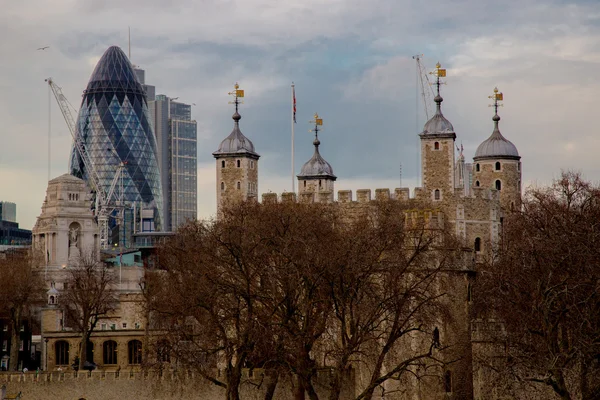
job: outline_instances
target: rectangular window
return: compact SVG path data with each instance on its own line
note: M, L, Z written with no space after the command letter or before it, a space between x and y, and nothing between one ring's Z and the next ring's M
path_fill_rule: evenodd
M106 330L107 326L107 325L106 323L102 323L101 326L101 330Z
M7 351L8 347L8 340L4 340L2 346L2 351Z
M135 322L134 327L135 325L135 329L141 329L141 324L139 322Z
M122 328L125 329L127 328L127 323L125 322L122 323Z
M19 349L19 351L23 351L24 349L24 341L22 340L20 340Z
M8 325L3 325L3 330L4 332L8 331Z
M114 323L110 325L110 329L112 330L116 330L116 323L115 325Z

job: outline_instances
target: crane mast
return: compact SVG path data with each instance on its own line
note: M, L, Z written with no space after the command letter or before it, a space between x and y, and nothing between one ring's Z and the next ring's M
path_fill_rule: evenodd
M423 103L424 112L427 120L433 115L432 110L433 91L431 87L431 82L429 81L428 74L422 61L423 54L419 54L412 57L415 59L417 67L417 87L420 92Z
M116 209L121 217L124 205L123 198L123 175L125 166L122 161L118 167L107 195L100 184L100 179L92 161L89 157L87 149L83 140L77 133L75 121L70 109L69 104L60 87L56 85L52 78L45 79L54 95L73 139L74 146L86 169L91 188L95 193L95 205L94 212L98 222L100 233L100 248L107 249L110 247L109 242L109 215ZM115 204L112 200L116 193L116 186L120 179L120 195Z

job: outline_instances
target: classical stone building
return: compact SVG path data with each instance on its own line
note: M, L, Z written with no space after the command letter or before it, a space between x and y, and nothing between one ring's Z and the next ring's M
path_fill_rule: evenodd
M119 367L139 368L139 356L145 331L145 319L141 307L140 283L143 276L143 265L139 262L127 262L131 257L124 256L118 250L105 253L99 249L99 230L91 209L91 201L89 189L83 180L68 174L64 174L50 181L40 215L33 229L33 247L35 254L41 255L41 259L36 259L48 285L47 304L41 311L42 368L52 370L69 368L74 361L80 341L79 333L74 329L72 321L68 321L61 300L61 294L66 288L70 270L77 267L79 262L88 260L93 262L112 257L113 261L110 266L117 282L115 289L119 298L118 306L115 311L100 320L92 337L88 355L100 366L115 369Z

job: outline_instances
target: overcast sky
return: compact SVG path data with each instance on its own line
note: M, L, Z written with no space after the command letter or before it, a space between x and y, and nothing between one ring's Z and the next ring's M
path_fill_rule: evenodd
M2 3L0 17L0 199L17 203L17 218L23 228L31 229L41 210L48 179L48 88L43 79L52 76L76 109L96 62L108 47L115 44L127 51L127 29L131 26L133 63L146 70L146 82L156 86L156 92L194 104L192 117L198 121L198 209L200 219L215 214L215 162L211 154L231 131L233 110L227 95L237 80L246 93L241 122L242 132L253 141L260 156L259 192L291 191L290 140L290 83L295 81L297 98L296 173L313 152L309 121L316 110L324 120L321 153L332 165L338 178L335 189L392 188L400 186L400 163L403 187L418 185L417 136L425 122L421 101L417 98L414 54L424 54L424 64L431 70L438 60L448 71L447 84L442 89L444 115L454 124L458 144L463 143L467 160L471 159L478 145L491 134L493 125L488 96L496 85L504 93L505 105L500 109L502 134L516 145L523 161L524 185L548 183L564 169L581 170L587 178L596 181L600 171L598 156L600 137L596 123L600 59L600 3L595 0L574 2L554 0L445 0L417 1L383 0L127 0L23 0ZM53 98L51 104L51 178L67 172L71 138Z

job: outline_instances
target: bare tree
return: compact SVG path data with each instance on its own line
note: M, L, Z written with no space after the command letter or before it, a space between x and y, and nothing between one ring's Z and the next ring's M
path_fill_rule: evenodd
M483 318L494 318L502 323L501 335L494 335L493 339L505 346L503 371L508 380L516 379L549 387L560 399L598 399L600 395L600 189L583 180L578 173L566 172L551 187L529 190L524 199L522 210L512 213L506 218L503 236L503 244L498 263L485 266L478 283L478 290L486 300L478 311Z
M25 319L33 317L33 309L43 301L44 293L44 283L38 269L34 267L34 260L30 252L17 250L5 252L5 258L0 258L0 313L6 313L9 317L11 332L10 359L10 370L14 371L18 370L18 356L20 341L20 329Z
M454 244L444 230L423 214L408 225L405 216L407 205L399 202L377 202L369 206L362 215L348 218L348 211L336 204L271 203L261 204L249 202L225 208L220 219L208 223L192 222L179 231L160 251L164 269L147 275L147 299L155 330L164 332L171 341L178 362L197 369L206 379L226 389L227 400L239 400L242 368L264 368L268 379L264 399L272 399L280 375L293 377L293 398L318 400L317 372L320 367L333 367L335 372L329 399L339 399L344 373L355 362L367 363L372 375L370 382L358 398L370 398L376 388L389 379L398 379L404 373L433 358L432 323L443 308L439 300L444 295L436 291L436 281L441 271L452 263ZM422 350L405 354L403 359L393 358L400 350L400 341L410 335L421 336ZM217 366L226 373L221 376L215 372Z
M458 245L433 213L424 205L398 201L380 200L366 208L362 214L350 220L339 229L338 241L333 247L335 261L328 275L335 327L331 349L327 357L333 361L335 371L329 400L339 399L344 374L352 364L369 359L368 370L372 372L369 381L365 388L357 394L357 399L371 399L376 389L389 380L400 380L405 373L417 374L416 370L425 371L427 364L441 365L433 356L434 347L440 352L439 341L432 340L436 322L446 315L443 299L445 294L436 283L443 271L454 268L459 256ZM413 349L406 345L406 340L420 343Z
M100 318L105 317L116 308L118 300L116 288L116 276L113 270L104 263L98 260L91 254L82 256L76 265L71 267L67 271L67 277L65 282L67 287L62 296L62 300L68 320L81 335L81 342L79 352L79 370L82 370L87 359L87 353L89 340Z

